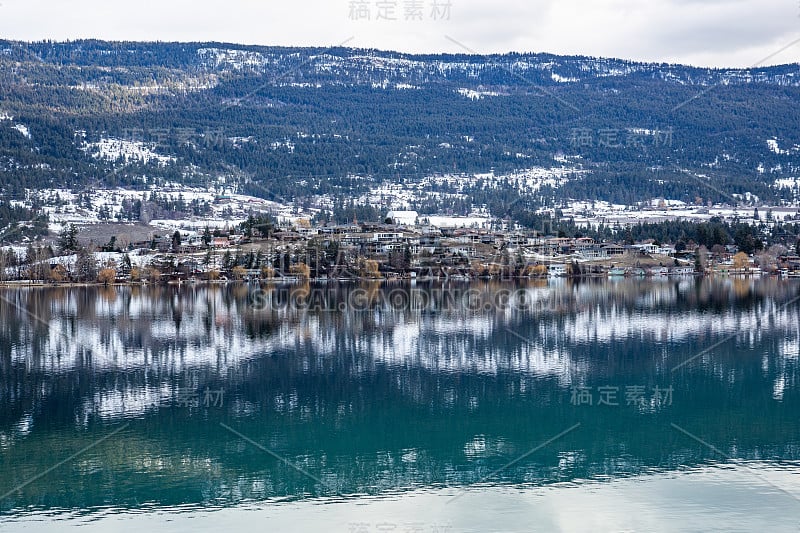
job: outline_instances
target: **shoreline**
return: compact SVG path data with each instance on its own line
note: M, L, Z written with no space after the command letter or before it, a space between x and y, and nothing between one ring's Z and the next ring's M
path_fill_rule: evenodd
M251 280L182 280L159 283L141 282L94 283L80 282L4 281L0 283L0 289L19 288L101 288L124 287L173 287L187 285L191 286L264 285L348 284L357 283L398 284L452 283L467 284L490 282L536 282L560 280L580 281L595 280L658 280L712 278L756 279L771 278L786 280L799 279L795 277L788 277L777 274L751 273L715 273L700 273L665 275L618 275L547 276L537 277L518 276L512 277L483 277L449 276L416 278L405 277L389 278L369 278L365 277L343 278L311 278L307 279L289 278L274 278Z

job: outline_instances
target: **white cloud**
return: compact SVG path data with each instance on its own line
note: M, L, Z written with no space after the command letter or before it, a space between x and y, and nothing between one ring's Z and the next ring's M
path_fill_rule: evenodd
M348 45L413 52L466 52L444 36L449 36L480 53L527 51L604 56L718 66L751 66L800 37L800 5L790 0L532 0L526 3L515 0L450 0L450 20L431 20L431 2L443 3L449 0L423 0L423 20L404 20L406 0L395 0L397 21L377 20L377 0L368 0L372 20L350 20L351 0L297 0L290 2L243 0L212 2L205 0L72 0L3 0L0 10L0 34L5 38L29 40L86 38L177 41L221 41L250 44L332 46L354 37ZM767 64L799 62L800 44L770 59Z

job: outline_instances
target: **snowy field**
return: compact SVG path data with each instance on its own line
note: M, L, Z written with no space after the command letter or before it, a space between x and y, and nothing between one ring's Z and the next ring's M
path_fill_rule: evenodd
M109 161L122 161L126 164L133 162L140 162L146 164L151 162L155 162L162 166L177 160L173 157L160 155L153 151L154 145L141 142L110 138L103 138L99 142L89 143L84 143L83 150L90 154L93 158Z
M676 200L656 200L644 208L599 202L574 202L562 209L563 217L573 219L577 225L597 228L601 224L608 226L626 226L641 223L654 223L678 220L698 222L706 222L713 218L717 217L728 222L736 222L754 225L767 221L770 211L774 221L779 222L791 220L800 213L800 209L782 206L758 208L758 219L755 218L755 207L739 208L724 206L704 207L690 206Z
M68 189L52 189L28 192L27 202L42 205L50 220L50 230L56 234L69 224L86 225L117 221L125 202L143 201L154 193L171 201L182 200L187 206L194 201L209 205L210 211L208 215L178 219L153 218L145 221L155 228L167 230L185 229L190 230L201 230L207 226L211 228L232 228L244 221L251 214L267 213L279 220L293 220L313 216L314 212L246 195L227 193L222 194L203 189L174 185L140 191L120 188L112 189L97 189L80 194ZM109 219L100 218L104 212Z

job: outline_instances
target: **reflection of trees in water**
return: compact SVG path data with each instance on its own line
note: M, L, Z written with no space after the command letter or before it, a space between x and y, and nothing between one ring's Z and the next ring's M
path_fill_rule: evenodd
M309 368L318 365L314 358L356 354L362 361L360 368L370 368L378 364L420 366L430 370L477 372L517 371L557 376L564 385L584 378L587 372L608 375L676 364L713 343L728 323L757 324L761 315L772 313L768 327L791 331L793 309L779 310L771 298L787 299L771 281L754 284L745 293L741 279L731 283L688 280L680 282L566 283L556 288L524 285L511 287L515 290L532 290L534 304L522 312L506 309L476 310L455 306L462 292L453 297L436 285L419 287L430 306L422 310L411 307L412 295L398 307L391 302L399 289L377 284L267 287L273 305L262 308L253 307L253 288L246 285L133 288L27 289L6 292L18 306L0 303L0 362L4 375L40 369L43 373L89 368L93 372L117 369L158 368L160 373L218 367L219 356L234 361L278 350L294 350ZM485 302L508 285L491 282L474 286ZM356 309L344 305L359 288L369 304ZM715 316L725 320L712 334L706 334L704 326L717 324ZM305 299L306 307L292 305Z
M303 369L292 352L286 352L245 362L225 382L227 397L223 410L162 407L133 422L113 445L100 447L91 461L97 468L67 470L70 489L56 495L44 481L26 488L22 501L53 505L91 506L107 503L111 493L117 505L135 505L140 497L162 504L286 496L367 493L424 485L473 483L579 421L582 427L496 476L492 482L538 484L678 468L720 459L715 453L673 431L669 423L675 421L734 456L751 459L765 457L798 458L797 397L776 406L763 401L771 386L758 370L757 361L743 371L739 387L749 392L744 399L733 398L728 384L699 373L675 381L675 403L670 410L643 412L624 407L572 407L568 392L554 380L509 373L494 375L432 372L421 368L376 366L369 372L353 370L363 362L354 357L322 359L317 368ZM87 444L86 433L70 431L68 409L40 422L49 429L13 443L2 467L4 480L22 478L18 467L50 446L57 431L63 449L77 449ZM327 482L323 488L219 427L222 421L304 467ZM95 383L99 387L113 387L112 375ZM43 455L34 471L50 465ZM97 422L89 426L99 432Z
M798 337L797 308L777 309L795 293L777 282L680 281L652 282L646 280L611 284L604 282L529 287L544 305L522 313L441 308L438 312L383 305L380 293L394 288L367 284L365 295L375 305L361 311L337 307L360 285L325 285L320 309L253 309L252 288L245 285L140 288L88 289L23 289L5 292L20 308L0 303L0 445L6 446L1 478L11 481L48 467L58 441L66 451L86 446L89 433L120 417L132 422L130 429L97 452L96 463L111 467L66 472L73 489L55 496L45 481L30 486L20 501L56 505L99 505L109 500L133 505L143 498L168 503L329 492L218 427L220 420L299 463L344 493L369 492L422 484L471 483L579 421L580 429L497 476L499 481L536 483L691 464L720 457L671 429L674 421L736 457L798 458L798 359L786 356L786 341ZM571 385L674 386L674 405L661 410L621 407L577 407L570 404ZM671 367L716 343L720 335L683 334L684 316L710 324L749 323L765 315L760 328L674 374ZM176 407L175 394L184 389L200 392L207 386L226 390L222 408ZM290 302L312 286L269 286L277 302ZM145 406L117 406L115 398L137 398L141 391L154 391L156 403ZM420 286L435 298L446 298L436 286ZM28 416L34 430L27 436L18 428ZM476 287L491 294L505 285L485 284ZM779 402L773 395L776 381L785 383ZM615 337L600 333L623 322ZM46 319L50 326L31 319L32 312Z

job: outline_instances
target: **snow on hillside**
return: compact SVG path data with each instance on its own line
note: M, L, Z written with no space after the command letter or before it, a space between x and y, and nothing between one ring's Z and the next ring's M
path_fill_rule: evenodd
M778 145L777 139L770 139L766 141L769 148L773 153L780 155L788 153L788 152L781 150Z
M500 68L524 77L532 72L536 77L544 75L554 83L570 83L591 79L628 76L641 72L669 83L700 86L765 83L781 86L798 86L798 72L773 72L738 69L718 70L686 67L679 65L662 65L603 58L542 56L534 54L523 56L475 56L466 60L454 57L436 58L360 50L350 50L354 55L340 55L312 50L278 52L264 49L259 51L228 47L201 47L195 52L204 68L238 71L250 70L265 73L297 72L301 78L322 74L326 79L322 84L378 84L386 89L395 88L394 83L382 84L383 80L397 81L442 79L475 80L479 83Z
M577 78L571 77L563 77L558 74L554 72L551 72L551 79L556 82L559 83L572 83L581 81Z
M510 185L522 194L529 194L547 186L555 188L561 187L570 180L578 179L589 172L576 167L563 166L554 168L535 167L506 174L496 174L492 172L472 175L456 174L432 175L415 182L407 182L402 184L386 182L374 185L369 192L356 198L357 204L378 206L386 210L406 210L415 209L415 204L428 200L447 199L467 199L466 189L477 187L490 190L505 188Z
M789 155L793 153L800 151L800 145L795 144L791 149L781 149L778 142L777 138L773 138L766 141L769 150L775 154L780 155Z
M571 180L578 179L589 172L575 167L557 167L551 168L535 167L506 174L496 175L492 173L475 175L476 181L483 182L485 188L499 188L500 183L508 183L522 194L535 192L544 187L559 188Z
M343 70L362 70L381 75L405 76L412 73L425 71L426 63L424 62L392 57L386 57L371 55L354 55L347 58L329 54L323 54L316 57L313 67L317 73L330 73L335 74Z
M127 163L133 161L139 161L146 164L152 161L154 161L161 165L176 161L175 158L158 154L153 151L151 147L142 142L137 142L111 138L104 138L97 142L84 144L83 149L93 157L99 159L114 161L122 159Z
M274 142L270 144L271 149L276 150L280 150L285 149L290 153L294 153L296 147L296 143L289 141L288 139L281 142Z
M209 48L202 48L197 50L198 55L207 67L218 68L226 66L238 70L242 70L246 68L255 69L261 69L270 64L270 60L261 53L252 51L231 49Z
M371 85L373 89L380 89L385 90L389 89L404 90L417 90L421 88L414 85L403 83L392 83L387 80L383 80L381 83L373 82Z
M379 70L416 69L420 69L425 67L425 62L417 61L402 58L390 57L385 57L369 55L355 55L345 59L344 62L364 65Z
M788 178L778 179L774 181L774 187L780 189L797 189L800 182L800 177L792 177Z
M654 199L650 201L650 207L655 208L666 208L664 207L676 208L685 207L686 203L682 201L678 200L664 199Z
M22 124L17 124L12 128L14 129L20 133L25 137L28 139L31 139L31 135L28 127Z
M479 91L471 89L465 88L461 88L457 90L458 94L462 95L469 99L474 101L483 99L485 97L497 97L502 96L500 93L491 91Z
M799 213L797 208L780 206L760 208L760 220L755 218L755 209L751 207L733 207L721 205L709 207L687 205L679 200L659 199L642 208L608 203L603 201L585 202L571 202L561 208L563 219L573 219L578 226L591 226L596 228L601 224L614 227L618 225L622 227L640 223L655 223L676 220L699 222L706 222L716 217L726 221L755 225L762 223L767 212L771 212L775 221L791 221ZM548 209L539 212L549 212L554 216L554 210Z
M213 228L231 228L241 223L252 213L268 213L280 220L294 220L298 218L310 218L315 212L297 208L293 205L283 204L245 195L215 192L210 190L177 185L172 185L143 191L123 189L99 189L78 193L68 189L53 189L38 191L28 191L26 204L35 203L42 206L50 221L50 230L56 234L69 224L93 224L118 221L123 211L123 203L146 201L154 192L160 198L176 202L182 200L186 206L194 202L209 206L209 213L198 217L188 216L178 219L158 219L146 220L151 226L167 230L184 229L200 231L207 226ZM101 219L101 213L107 214L108 219Z

